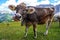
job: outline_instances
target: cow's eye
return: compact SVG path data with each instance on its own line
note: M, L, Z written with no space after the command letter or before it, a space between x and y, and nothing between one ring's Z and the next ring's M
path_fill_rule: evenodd
M27 9L26 12L28 11Z
M23 11L25 11L24 9Z

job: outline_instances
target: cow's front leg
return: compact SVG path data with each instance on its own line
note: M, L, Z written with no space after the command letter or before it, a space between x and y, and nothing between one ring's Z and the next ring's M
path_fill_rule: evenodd
M24 20L21 20L21 26L25 25L24 24Z
M33 25L34 37L35 38L37 38L37 32L36 23L33 24Z
M25 33L24 37L27 37L27 34L29 26L27 25L26 24Z

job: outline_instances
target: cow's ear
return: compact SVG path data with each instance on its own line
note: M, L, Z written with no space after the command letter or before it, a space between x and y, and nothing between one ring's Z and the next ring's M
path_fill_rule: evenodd
M35 12L35 8L31 7L28 9L28 13L31 14Z
M17 8L13 5L9 5L8 8L13 11L17 10L15 9Z

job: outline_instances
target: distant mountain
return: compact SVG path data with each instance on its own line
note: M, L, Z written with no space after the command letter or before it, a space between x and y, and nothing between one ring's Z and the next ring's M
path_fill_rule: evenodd
M38 8L46 8L53 7L53 5L49 4L42 4L35 6Z
M0 23L4 21L12 21L13 19L12 20L13 14L5 13L1 14L0 12Z

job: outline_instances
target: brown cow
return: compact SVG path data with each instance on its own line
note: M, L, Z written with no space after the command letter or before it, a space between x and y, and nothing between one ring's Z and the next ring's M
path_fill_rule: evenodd
M25 7L27 6L23 3L20 4L16 6L18 7L15 8L14 6L15 9L13 10L17 9L16 10L16 13L20 13L22 17L22 18L24 21L26 26L25 33L25 38L27 36L27 32L30 24L33 25L34 37L35 38L37 38L37 31L36 24L45 24L46 22L46 32L43 34L46 35L48 34L48 30L53 18L54 12L54 8L53 7L49 8L42 8L30 7ZM25 5L20 5L23 4ZM11 6L12 6L12 5L11 4Z

